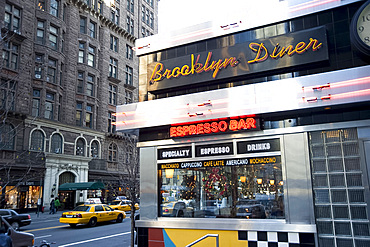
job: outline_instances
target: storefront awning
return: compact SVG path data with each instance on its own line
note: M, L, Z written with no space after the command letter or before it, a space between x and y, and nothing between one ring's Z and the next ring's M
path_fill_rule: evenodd
M99 182L83 182L79 183L65 183L59 186L59 191L84 190L93 190L104 189L105 187L103 183Z

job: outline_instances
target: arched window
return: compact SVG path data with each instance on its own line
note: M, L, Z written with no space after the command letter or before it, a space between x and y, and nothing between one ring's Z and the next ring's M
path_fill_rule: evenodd
M65 183L74 183L75 181L75 175L71 172L63 172L59 177L59 186Z
M91 151L91 157L95 158L99 158L99 145L98 141L94 140L95 141L92 141L90 149Z
M31 139L30 150L35 151L44 151L44 141L45 137L42 131L40 130L36 130L32 132Z
M7 123L0 125L0 150L14 150L15 135L15 131L13 126Z
M57 154L62 153L62 147L63 143L62 136L59 134L54 134L53 136L52 134L51 143L51 148L50 152L52 153L56 153Z
M117 145L115 143L111 143L109 146L108 153L108 160L112 162L116 162L117 160Z
M84 154L85 148L85 141L81 138L79 138L76 143L76 155L81 156L85 156L85 152Z

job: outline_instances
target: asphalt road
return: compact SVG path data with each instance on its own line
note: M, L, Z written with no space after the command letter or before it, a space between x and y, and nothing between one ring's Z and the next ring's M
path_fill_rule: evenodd
M29 232L35 235L35 245L38 246L42 240L46 240L49 242L55 242L57 243L50 246L55 247L57 246L62 247L73 246L84 247L104 246L115 247L129 247L131 239L130 228L130 214L127 214L126 219L124 219L122 223L111 222L101 223L94 227L90 227L83 225L79 225L75 228L71 228L68 224L63 224L59 223L59 218L62 212L57 212L54 216L47 213L40 214L38 218L36 214L30 214L33 222L28 226L22 227L20 231Z

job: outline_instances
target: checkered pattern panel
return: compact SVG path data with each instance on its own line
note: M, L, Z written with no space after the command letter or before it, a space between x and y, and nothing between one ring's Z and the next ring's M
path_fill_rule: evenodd
M307 247L314 247L315 245L314 238L314 234L307 233L285 232L278 232L256 231L239 231L238 236L239 240L244 240L248 241L248 247Z

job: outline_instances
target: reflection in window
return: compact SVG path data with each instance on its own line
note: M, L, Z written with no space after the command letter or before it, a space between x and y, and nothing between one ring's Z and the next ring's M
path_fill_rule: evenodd
M272 163L251 165L247 161L248 165L205 167L207 161L198 168L180 169L167 169L159 171L159 177L161 185L160 190L162 201L159 214L163 217L191 217L198 218L213 217L255 219L284 219L284 197L282 171L280 162ZM219 162L223 164L228 161L223 160Z
M54 134L51 139L51 151L52 153L56 153L57 154L62 153L62 136L59 134Z
M31 137L31 141L30 150L35 151L44 151L44 137L45 139L43 132L39 130L35 130L34 132L33 130Z

